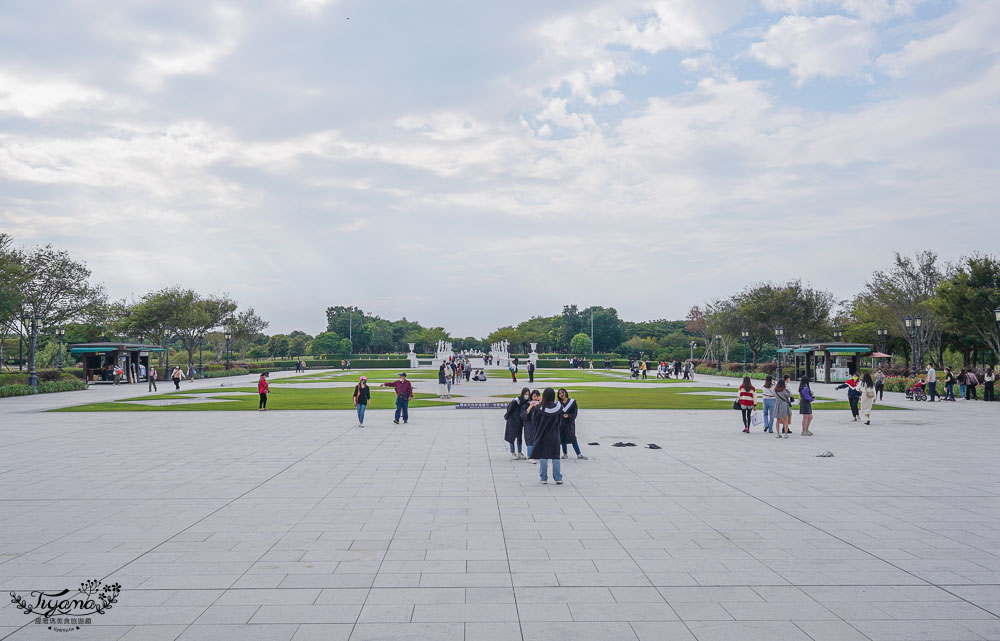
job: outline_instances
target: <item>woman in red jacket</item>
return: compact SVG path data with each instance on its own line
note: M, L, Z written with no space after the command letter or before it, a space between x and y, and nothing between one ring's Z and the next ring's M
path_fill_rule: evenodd
M749 377L745 376L741 385L738 391L738 398L744 426L743 433L749 433L751 424L752 414L756 405L755 389Z
M259 411L267 411L267 395L269 391L269 385L266 379L268 372L262 372L258 382L258 390L260 398L259 405Z

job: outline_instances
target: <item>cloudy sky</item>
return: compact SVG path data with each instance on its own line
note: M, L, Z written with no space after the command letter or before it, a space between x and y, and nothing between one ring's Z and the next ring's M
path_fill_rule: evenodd
M1000 248L1000 0L591 0L523 2L335 0L38 2L11 0L0 9L0 228L22 244L51 243L86 261L115 298L174 284L230 294L271 321L271 331L321 331L328 304L355 304L388 318L406 317L475 336L535 314L556 314L565 303L614 305L625 319L680 318L692 304L731 293L753 280L799 277L847 298L896 251L936 250L945 258Z

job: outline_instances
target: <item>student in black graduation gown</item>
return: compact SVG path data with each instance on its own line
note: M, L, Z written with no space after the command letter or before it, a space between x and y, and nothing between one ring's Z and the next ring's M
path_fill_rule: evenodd
M510 444L511 458L515 460L521 459L525 459L522 449L523 437L523 427L521 410L523 405L530 402L530 388L524 387L519 396L511 400L507 407L504 417L506 421L505 434L504 440ZM515 450L515 441L516 443L516 453Z
M554 388L546 388L542 395L541 403L532 410L532 420L534 424L534 443L528 458L539 461L541 484L548 484L548 461L552 463L553 478L557 484L562 484L563 477L560 465L560 425L562 421L562 406L557 402Z
M579 460L587 460L586 456L582 455L577 438L575 425L578 412L578 407L575 399L570 398L566 389L562 388L558 391L557 400L561 407L561 421L560 430L562 449L562 458L568 458L567 454L568 446L571 443Z
M521 418L523 429L523 436L529 462L533 464L537 464L537 460L532 459L531 456L535 438L535 429L532 412L541 402L541 393L537 390L533 390L528 401L521 404Z

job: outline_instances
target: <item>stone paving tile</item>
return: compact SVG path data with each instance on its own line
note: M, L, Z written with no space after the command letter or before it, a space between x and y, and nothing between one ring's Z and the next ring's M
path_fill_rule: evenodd
M737 439L737 422L726 412L583 412L579 429L605 446L588 448L589 461L565 461L565 486L537 484L537 467L507 458L498 413L418 410L405 430L391 425L377 409L363 432L350 425L350 412L192 413L179 426L173 413L147 413L141 425L125 415L18 413L19 437L0 450L5 482L0 491L0 586L10 590L59 589L108 574L124 586L119 604L80 639L394 639L692 639L931 640L1000 638L1000 476L990 472L1000 446L982 403L953 407L878 414L878 429L858 430L840 412L818 413L814 438L774 442L758 433ZM664 451L620 451L605 447L614 440L660 443ZM24 622L10 607L0 608L0 626ZM33 638L28 630L0 628L0 638ZM100 451L101 480L94 484L94 458L79 451ZM939 429L957 418L966 427L959 433ZM816 449L833 449L834 459L815 459ZM24 493L51 499L22 500Z

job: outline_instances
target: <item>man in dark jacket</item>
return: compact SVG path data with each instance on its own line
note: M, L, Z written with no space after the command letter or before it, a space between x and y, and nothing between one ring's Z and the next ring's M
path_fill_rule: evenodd
M534 381L533 377L535 369L535 365L533 361L529 361L527 368L528 373L529 377L529 383Z
M412 385L407 379L406 373L399 373L399 380L382 384L383 387L391 387L395 389L396 393L396 407L394 423L399 424L401 416L404 424L408 422L408 403L413 397L413 390Z

